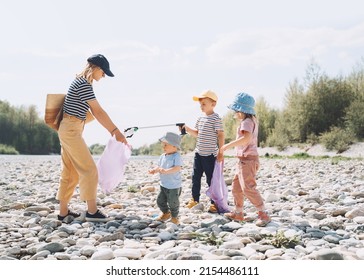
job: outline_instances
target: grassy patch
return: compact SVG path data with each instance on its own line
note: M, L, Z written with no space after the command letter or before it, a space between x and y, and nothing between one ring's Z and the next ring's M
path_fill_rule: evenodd
M272 235L267 235L263 237L267 238L270 242L271 244L277 248L293 248L300 243L300 239L299 236L289 237L291 238L289 238L285 236L283 231L280 231L276 233L278 234Z
M128 186L127 191L128 192L135 193L139 192L139 188L135 186Z
M209 233L198 233L194 232L192 233L191 233L193 238L197 239L197 240L201 241L206 244L218 246L223 244L223 238L219 236L216 236L213 232Z
M309 159L322 160L326 160L330 159L332 160L332 164L336 164L341 161L356 160L362 160L364 159L359 157L357 158L346 157L340 156L335 156L331 157L326 155L322 156L313 156L303 152L301 153L296 153L292 155L288 156L289 155L282 155L272 154L266 153L263 157L262 155L263 158L272 159Z

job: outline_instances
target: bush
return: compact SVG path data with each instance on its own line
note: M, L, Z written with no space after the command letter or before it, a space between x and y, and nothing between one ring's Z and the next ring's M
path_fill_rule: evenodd
M320 139L319 141L319 136L318 136L314 134L310 134L307 136L307 140L306 142L311 145L315 145L319 143Z
M92 155L101 155L103 152L106 146L104 145L98 144L94 144L90 146L89 149Z
M323 144L327 150L335 150L339 153L341 153L347 150L350 146L352 144L355 142L355 135L351 130L347 129L342 129L338 127L333 127L329 131L324 133L320 136L320 140L321 144Z
M278 133L275 131L273 131L268 137L266 141L266 145L270 147L277 147L278 150L281 151L285 150L289 145L289 143L290 143L287 135Z
M14 147L2 144L0 144L0 154L5 154L18 155L19 153Z

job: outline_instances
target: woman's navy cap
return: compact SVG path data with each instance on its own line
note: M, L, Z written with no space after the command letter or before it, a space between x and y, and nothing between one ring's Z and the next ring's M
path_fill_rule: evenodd
M107 76L114 77L114 74L111 72L108 60L101 54L97 54L90 56L87 60L88 62L101 68Z

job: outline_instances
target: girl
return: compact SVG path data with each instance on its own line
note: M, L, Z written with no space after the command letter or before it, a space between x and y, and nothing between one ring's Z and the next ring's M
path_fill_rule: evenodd
M237 164L236 173L234 176L232 184L232 193L234 198L235 210L224 215L231 220L240 221L244 221L243 207L244 199L246 196L258 211L258 219L256 223L257 226L266 226L271 220L265 209L263 200L259 192L256 188L256 175L259 168L259 157L257 148L258 134L258 123L255 114L256 114L254 109L255 101L253 97L245 93L239 93L232 104L227 107L235 111L235 115L234 117L240 121L239 127L237 129L237 136L235 140L222 146L219 150L223 153L228 149L236 146L236 152L235 154L238 160Z
M65 99L63 110L63 117L58 132L61 145L62 168L61 175L60 184L57 195L60 205L58 220L63 221L66 216L73 216L74 219L81 215L69 210L68 205L72 197L76 186L79 185L80 193L80 198L87 203L86 221L101 222L111 220L97 208L96 200L98 181L98 174L95 162L82 136L86 117L86 113L90 108L93 115L101 125L107 129L112 136L115 136L116 140L128 144L125 138L98 102L94 93L92 84L94 80L98 81L106 75L112 77L114 76L109 67L109 63L105 57L99 53L88 58L86 67L75 79L71 84Z

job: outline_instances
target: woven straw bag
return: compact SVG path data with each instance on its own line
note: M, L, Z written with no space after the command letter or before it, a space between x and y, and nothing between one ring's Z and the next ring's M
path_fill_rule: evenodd
M44 120L47 125L53 129L57 131L58 131L60 123L63 117L63 106L66 94L47 94ZM93 120L94 120L94 118L91 112L87 111L85 123L87 123Z

